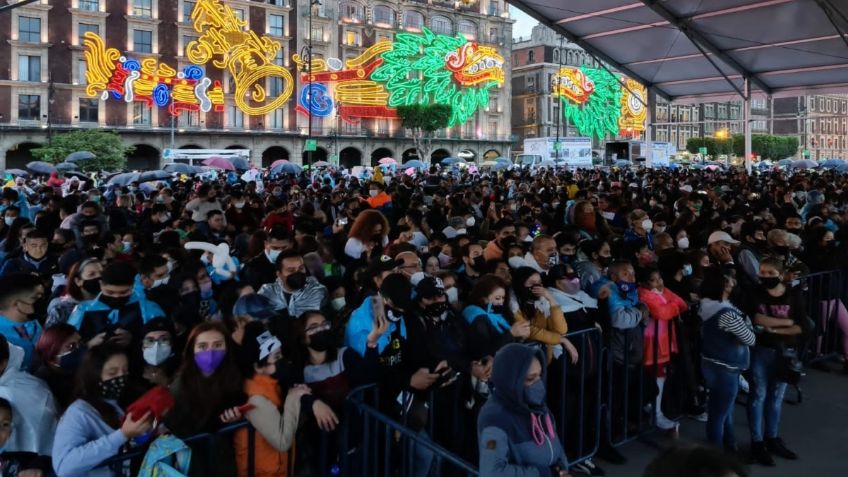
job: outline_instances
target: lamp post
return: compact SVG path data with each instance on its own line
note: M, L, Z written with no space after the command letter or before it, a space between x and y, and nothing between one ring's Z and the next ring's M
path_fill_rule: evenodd
M312 140L312 128L313 118L312 111L311 90L312 76L311 76L313 29L312 31L313 21L313 7L321 5L320 0L309 0L309 11L308 34L307 44L305 48L306 55L300 54L306 58L306 68L308 81L306 85L309 89L306 96L307 100L308 114L308 128L307 139ZM307 153L307 165L311 166L312 160L312 152L310 149Z
M55 91L54 83L51 75L48 82L48 96L47 119L47 134L48 146L52 146L52 107L55 101L54 97Z

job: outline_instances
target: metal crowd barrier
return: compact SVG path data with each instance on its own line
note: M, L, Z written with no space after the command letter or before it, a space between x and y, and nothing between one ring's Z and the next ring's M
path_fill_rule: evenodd
M823 272L817 272L804 276L799 279L803 287L805 302L807 309L807 316L813 321L815 332L805 347L801 358L807 365L831 359L846 351L841 348L841 339L844 331L840 329L838 316L840 312L844 312L848 295L848 273L844 270L834 270Z

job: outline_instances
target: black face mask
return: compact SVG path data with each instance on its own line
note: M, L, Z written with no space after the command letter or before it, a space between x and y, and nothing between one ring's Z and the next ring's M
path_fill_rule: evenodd
M286 285L292 290L299 290L303 288L306 284L307 276L304 272L297 272L286 277Z
M505 305L490 305L490 312L493 314L503 315L505 311Z
M612 262L613 259L612 256L599 256L598 258L598 262L600 266L605 268L609 266Z
M767 240L763 239L756 239L755 242L755 246L760 249L765 249L767 246Z
M780 285L781 281L779 277L759 277L760 282L764 288L769 289L773 289Z
M441 318L448 309L448 303L433 303L424 307L424 314L431 318Z
M91 244L95 244L97 243L99 239L99 235L97 234L91 234L83 236L83 239L86 243Z
M511 246L516 243L516 238L513 236L509 236L499 241L500 249L505 250Z
M482 271L485 266L486 262L485 258L481 255L481 256L474 257L472 260L472 267L477 271Z
M310 343L308 347L316 351L322 352L330 349L333 345L334 338L331 330L322 330L310 336Z
M126 384L126 376L121 376L100 382L101 395L106 399L113 400L118 400L123 394Z
M180 297L178 291L167 283L146 291L146 294L148 298L158 304L164 311L168 312L176 308L180 301Z
M80 366L81 362L86 350L84 347L80 347L75 350L59 357L58 365L61 369L67 371L75 371Z
M119 309L128 303L130 296L118 297L107 296L101 294L99 300L103 303L107 305L111 309Z
M375 244L382 245L382 234L374 234L371 238L371 239Z
M777 254L780 255L785 256L789 254L789 247L785 246L775 246L777 247L773 247L773 251Z
M100 278L95 278L93 279L83 280L82 289L92 295L96 295L101 292L100 285Z

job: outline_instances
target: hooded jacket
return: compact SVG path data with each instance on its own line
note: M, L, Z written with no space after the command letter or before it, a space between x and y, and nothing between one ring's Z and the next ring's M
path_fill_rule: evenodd
M258 294L265 296L273 303L275 311L281 312L285 309L291 319L295 319L300 316L303 312L313 310L321 310L325 305L327 301L327 289L314 277L307 277L304 288L295 292L290 294L290 298L287 301L284 296L284 290L282 282L279 278L272 283L265 284L259 290Z
M545 404L539 409L532 409L525 397L525 382L527 372L534 358L542 364L541 379L543 383L546 377L545 356L542 351L518 344L509 344L500 350L495 357L491 379L492 395L481 410L477 423L480 460L479 471L481 476L492 477L553 477L552 466L565 470L567 465L566 457L561 443L555 431L549 411Z
M24 350L10 343L8 364L0 377L0 397L4 398L9 401L13 409L13 431L5 447L5 451L15 451L36 453L40 455L51 455L57 420L57 412L53 396L44 382L26 372L20 370L24 357Z
M68 319L68 323L78 329L82 337L86 341L101 333L110 329L120 328L130 332L136 338L140 338L141 329L144 324L155 318L165 317L166 315L156 303L148 300L138 293L133 292L126 303L119 309L113 309L100 300L100 293L96 299L82 302L77 306Z

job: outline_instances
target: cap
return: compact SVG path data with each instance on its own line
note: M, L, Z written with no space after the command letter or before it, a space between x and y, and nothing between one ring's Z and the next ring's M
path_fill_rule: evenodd
M436 277L428 276L419 281L414 290L416 299L423 298L431 299L445 294L445 288L442 280Z
M711 233L708 239L708 245L712 244L719 241L723 241L733 245L739 244L740 242L732 238L728 233L721 231L717 231L712 233Z
M397 260L387 255L382 255L378 258L373 260L370 265L372 272L376 274L394 270L394 269L403 264L402 260Z

